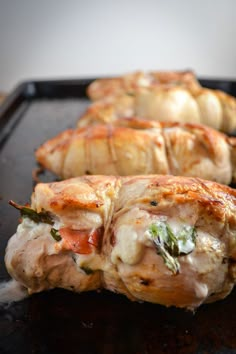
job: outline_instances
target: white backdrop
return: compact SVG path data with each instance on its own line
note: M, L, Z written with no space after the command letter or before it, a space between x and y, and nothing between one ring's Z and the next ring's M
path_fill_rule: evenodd
M22 80L49 78L67 78L118 74L139 69L150 70L186 69L191 67L200 76L232 78L236 78L236 0L230 0L137 0L133 1L123 0L66 0L0 0L0 90L10 90Z

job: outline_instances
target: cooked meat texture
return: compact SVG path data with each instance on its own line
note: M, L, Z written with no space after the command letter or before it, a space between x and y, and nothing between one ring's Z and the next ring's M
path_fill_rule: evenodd
M188 87L194 90L201 87L196 77L192 71L166 71L146 72L148 73L140 71L128 74L118 77L106 78L94 80L87 88L87 93L90 99L94 100L98 100L108 96L114 96L127 93L132 94L141 88L147 88L179 86Z
M233 157L233 143L236 139L229 140L225 135L207 127L199 125L149 121L134 119L120 119L115 126L109 125L94 125L75 130L67 130L42 145L36 152L36 159L43 167L50 170L63 179L88 174L125 175L156 174L167 174L200 177L228 185L232 180L234 175L235 165Z
M204 88L195 89L177 86L171 87L149 88L143 88L133 92L132 94L122 94L114 96L108 96L91 104L79 120L77 125L80 127L90 124L104 123L112 123L122 117L130 117L135 116L148 120L167 121L187 123L197 123L204 124L213 128L227 133L231 133L236 130L236 99L233 97L223 92Z
M85 176L58 182L37 185L32 197L30 213L25 215L15 234L9 241L6 251L5 262L10 275L28 288L29 294L56 287L61 287L79 292L93 289L104 288L126 295L130 300L147 301L164 305L191 309L195 309L203 303L215 301L224 298L233 288L236 278L236 191L226 186L212 182L195 178L153 175L147 176L117 177L113 176ZM35 210L38 219L44 215L41 221L39 219L29 220Z

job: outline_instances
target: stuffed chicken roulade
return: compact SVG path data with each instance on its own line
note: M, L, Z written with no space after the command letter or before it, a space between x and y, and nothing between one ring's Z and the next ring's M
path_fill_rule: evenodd
M20 206L13 202L10 203L20 210L22 219L14 236L9 240L5 257L6 267L11 275L32 293L56 287L60 287L78 292L103 288L126 295L131 300L146 301L171 306L193 309L206 302L211 302L224 298L233 288L236 278L236 191L228 187L212 182L193 178L166 176L143 176L123 177L101 176L84 176L64 181L37 185L33 194L30 206Z
M194 89L186 87L175 86L155 88L157 87L140 88L131 93L122 93L118 95L111 96L107 96L99 100L92 103L78 121L78 126L81 127L89 124L106 123L112 123L122 117L127 117L136 116L143 119L152 120L203 124L226 133L233 133L236 129L236 98L221 91L204 88Z
M120 119L115 126L107 125L94 125L75 130L68 130L43 144L36 152L36 159L43 167L48 169L63 179L88 174L125 175L152 174L167 174L200 177L226 184L231 183L235 178L235 138L230 139L221 133L201 125L145 121L134 119Z

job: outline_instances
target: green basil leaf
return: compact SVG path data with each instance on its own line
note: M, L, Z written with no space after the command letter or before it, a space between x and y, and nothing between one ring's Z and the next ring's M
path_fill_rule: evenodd
M20 211L21 216L24 218L26 217L30 219L36 223L41 223L39 222L46 223L51 225L55 224L54 223L52 216L49 212L45 211L37 212L31 208L26 206L22 206L18 204L11 200L10 202L9 200L9 204Z
M62 239L59 233L59 230L58 230L54 228L52 228L50 232L55 241L60 241Z
M159 221L150 225L148 230L151 237L156 247L158 254L162 257L165 264L174 274L178 274L180 269L180 265L177 257L191 253L194 250L196 241L196 230L193 226L186 225L176 234L175 234L168 223L161 221Z

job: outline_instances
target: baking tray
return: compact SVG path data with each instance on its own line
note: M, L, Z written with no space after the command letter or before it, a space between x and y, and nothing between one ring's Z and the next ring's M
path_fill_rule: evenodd
M236 291L232 292L225 300L200 307L196 313L174 308L168 308L152 304L131 302L123 296L110 293L106 291L77 294L61 289L54 290L34 295L22 301L13 303L8 306L0 306L0 354L24 353L47 354L73 353L86 354L115 354L200 353L236 353L236 315ZM75 126L76 121L89 104L86 94L86 87L93 79L67 80L31 81L20 84L8 97L0 109L0 282L9 279L4 263L4 254L7 241L16 229L19 215L17 211L8 205L8 200L12 199L20 203L29 202L33 187L32 171L37 167L33 152L42 142L67 128ZM236 81L204 79L200 82L207 87L221 89L236 96ZM45 180L51 179L51 175L45 175Z

